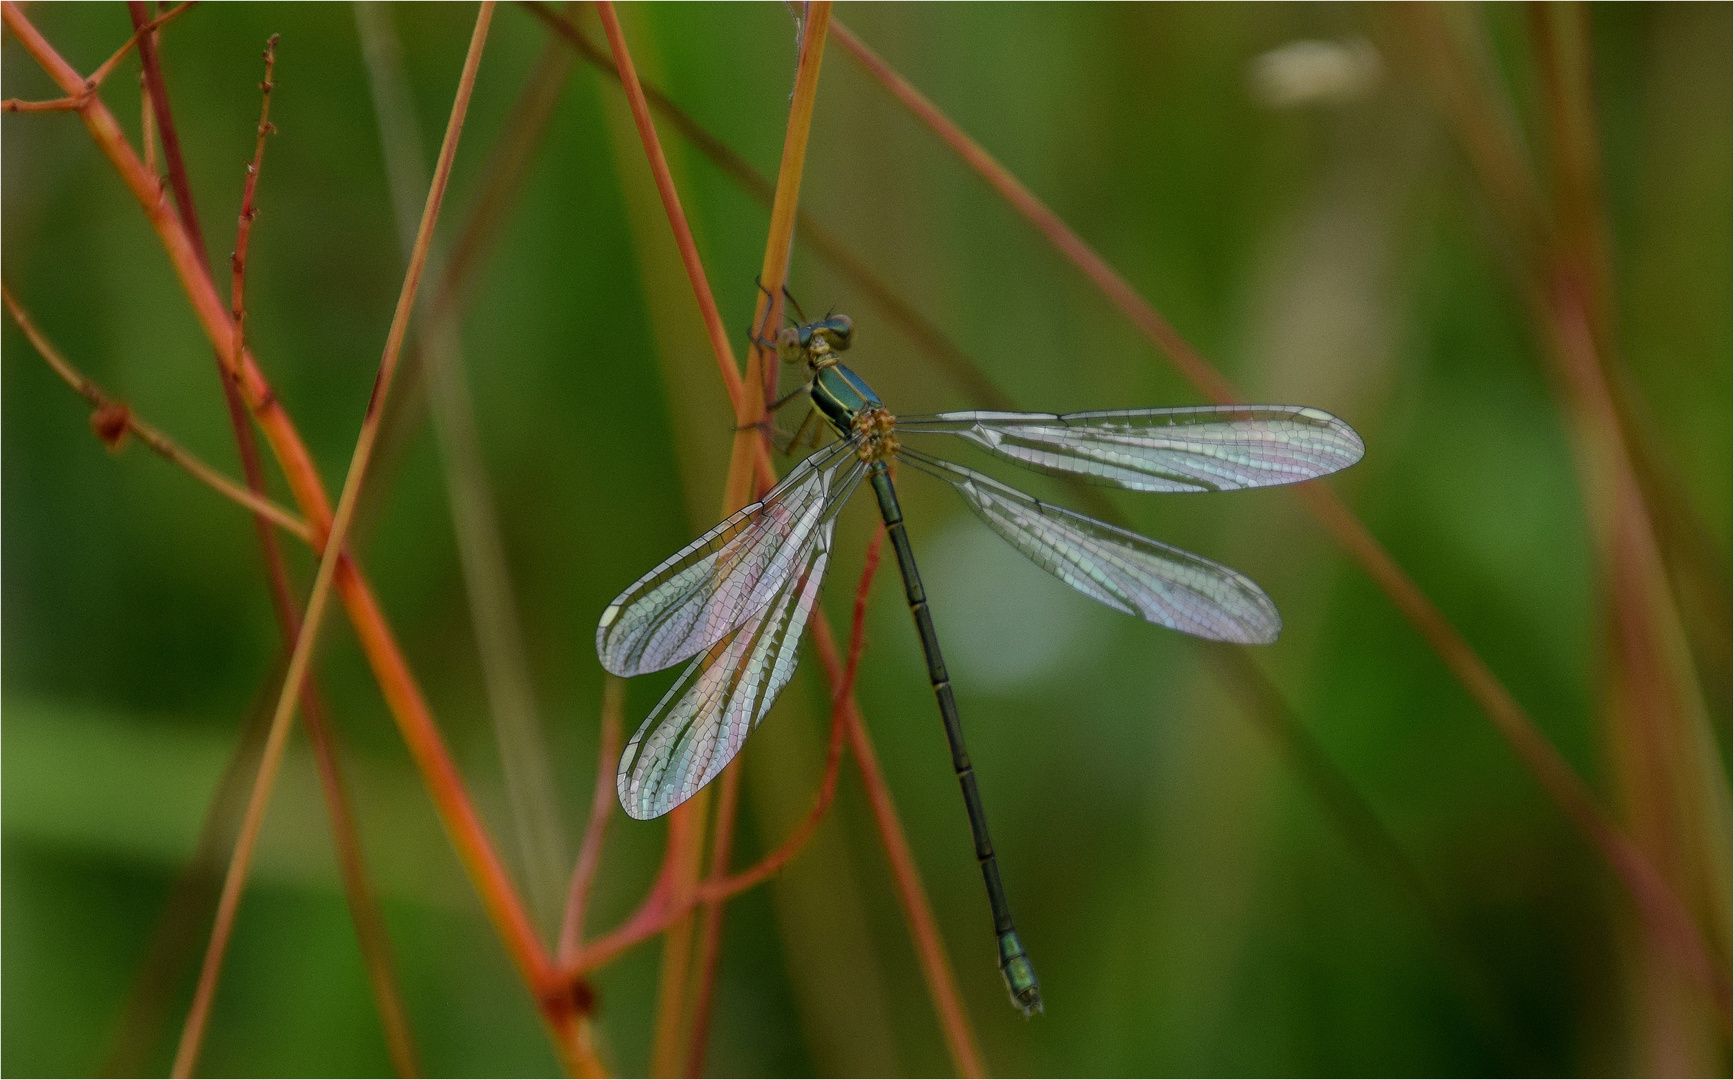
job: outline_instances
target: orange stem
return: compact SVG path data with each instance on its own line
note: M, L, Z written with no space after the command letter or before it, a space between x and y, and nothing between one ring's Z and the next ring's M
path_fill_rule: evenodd
M651 118L648 106L616 14L611 3L602 0L596 6L611 48L634 121L641 137L659 195L673 230L683 266L691 284L726 390L738 414L741 410L742 390L734 356L700 257Z
M720 954L720 943L723 920L723 907L720 901L705 898L702 884L694 898L703 903L692 989L688 995L691 1002L691 1014L684 1040L687 1049L684 1076L694 1077L703 1076L708 1046L708 1033L713 1010L715 973ZM730 858L739 797L741 760L739 756L726 767L720 779L713 831L712 859L709 872L711 879L726 874Z
M369 882L352 804L337 755L337 748L315 680L309 674L301 688L301 709L331 822L344 889L389 1055L399 1076L417 1076L421 1073L418 1055L399 988L383 920ZM256 208L255 201L267 136L275 130L269 120L277 35L269 37L263 55L265 65L254 159L247 170L232 257L231 311L235 329L230 369L238 368L244 343L246 260ZM269 587L286 649L292 647L301 629L286 565L274 536L258 521L257 526L266 563ZM263 492L264 479L253 434L241 401L219 361L218 369L251 488ZM154 49L155 35L141 26L141 51L146 78L161 86L161 73ZM174 130L166 94L153 100L164 131ZM184 164L178 153L170 161L179 190L185 186ZM196 229L196 215L189 200L183 217ZM134 20L142 13L142 5L135 5Z
M746 503L753 478L769 473L768 450L757 426L765 411L758 367L749 359L745 389L656 132L613 5L602 0L596 5L661 199L696 298L725 385L737 415L739 429L733 448L723 502L725 516ZM663 880L671 894L647 899L646 906L662 899L674 913L665 950L651 1067L657 1072L672 1072L685 1060L678 1047L690 928L688 910L699 871L705 799L702 795L672 811L670 841ZM764 280L777 291L785 273L825 31L829 15L829 3L814 4L804 29L802 52L784 148L784 157L767 245Z
M964 1077L986 1076L982 1054L956 982L955 973L910 848L859 710L851 699L848 710L848 734L851 752L858 766L920 965L957 1073ZM842 678L844 668L827 622L814 619L813 638L819 657L834 683Z
M126 428L152 450L231 500L305 541L311 543L311 534L306 522L287 509L241 485L202 461L115 399L65 359L47 338L7 287L0 285L0 296L13 320L53 370L100 412L118 410L123 411Z
M481 5L417 238L360 433L286 673L257 778L229 868L206 955L174 1063L174 1076L190 1076L197 1056L256 841L286 744L289 726L310 659L360 489L377 436L381 402L389 391L452 165L493 10L492 0ZM534 984L538 971L525 969L524 976Z
M586 1047L566 1034L559 1019L570 981L556 976L464 786L420 690L369 585L348 555L342 554L334 581L369 663L456 850L509 954L541 1000L559 1051L573 1071L600 1071ZM167 207L159 179L140 161L100 98L92 94L78 111L91 136L144 211L160 239L207 337L221 350L232 343L232 323L182 225ZM229 372L270 443L295 500L308 519L316 541L327 533L331 520L330 505L308 450L248 351L243 349L241 369ZM64 91L76 94L83 81L11 0L0 0L0 14L5 26Z
M615 790L616 758L620 751L625 685L624 679L610 674L605 677L598 750L597 776L588 823L574 871L565 909L557 951L559 962L566 965L576 959L582 947L584 915L593 881L600 864L603 839L617 799Z

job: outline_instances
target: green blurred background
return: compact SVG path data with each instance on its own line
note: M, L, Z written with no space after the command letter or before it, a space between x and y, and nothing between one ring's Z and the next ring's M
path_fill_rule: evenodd
M1110 498L1130 525L1248 572L1284 612L1283 640L1257 653L1317 753L1297 752L1225 677L1206 646L1097 607L1024 562L941 487L911 474L904 496L1015 909L1045 987L1047 1014L1025 1023L1006 1004L964 816L894 571L877 578L858 692L992 1070L1006 1074L1567 1074L1645 1069L1624 894L1408 623L1285 493ZM1331 482L1610 805L1601 728L1602 609L1571 443L1502 239L1461 153L1391 43L1390 12L1347 5L841 5L836 12L1055 208L1252 399L1309 404L1346 417L1367 440L1366 461ZM114 458L90 435L85 409L8 321L3 336L3 1072L84 1075L102 1068L137 972L242 725L273 688L280 648L249 520L137 444ZM475 420L516 594L568 852L575 851L593 785L601 688L593 626L610 596L716 520L733 422L617 86L580 61L464 312L462 339ZM261 43L283 35L249 279L249 340L335 492L347 464L403 270L355 12L345 6L248 4L196 8L162 34L168 85L212 252L228 251L257 113ZM1657 453L1711 540L1725 588L1730 540L1730 6L1656 4L1590 10L1623 355ZM967 352L1019 407L1060 411L1198 402L1198 394L1062 259L833 47L824 69L802 204ZM729 905L708 1069L718 1074L947 1074L950 1069L856 775L847 765L837 805L810 848L775 881ZM5 280L74 363L208 461L240 474L209 348L143 215L70 114L4 118ZM536 1015L447 843L345 621L331 616L320 663L419 1049L432 1074L547 1074L557 1067ZM200 1069L213 1075L389 1072L303 735L297 733L242 910ZM440 442L412 401L359 540L364 563L503 853L522 875L453 532ZM623 7L639 70L760 170L775 173L793 73L795 32L780 4ZM825 751L826 691L807 652L802 670L746 751L738 864L774 844L808 808ZM665 127L663 135L731 335L745 341L767 213ZM860 327L852 362L897 412L980 404L805 248L797 246L791 285L808 309L848 310ZM453 238L547 34L523 9L501 6L487 48L440 235ZM391 7L430 167L475 13L471 4ZM1255 91L1253 59L1294 40L1362 41L1383 57L1381 78L1331 100L1279 109ZM625 1075L647 1069L659 946L648 944L598 976L604 1058ZM599 934L632 910L654 871L664 827L615 818L589 928ZM27 14L79 70L93 70L131 31L123 5L37 4ZM1538 112L1522 9L1488 6L1472 15L1530 133ZM844 628L874 513L863 498L843 516L825 607ZM191 966L170 986L146 1069L164 1072L191 988ZM6 37L4 95L56 96L28 54ZM129 60L102 95L137 141L137 63ZM1724 667L1705 682L1725 787L1730 692ZM667 681L633 681L626 716L635 726ZM1382 847L1353 804L1319 797L1342 778L1393 846Z

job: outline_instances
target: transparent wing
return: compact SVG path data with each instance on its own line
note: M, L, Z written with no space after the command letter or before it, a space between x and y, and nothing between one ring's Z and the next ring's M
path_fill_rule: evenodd
M898 434L946 434L961 437L993 453L1033 469L1141 491L1164 492L1219 491L1293 483L1332 473L1358 461L1365 451L1361 439L1345 422L1321 410L1290 406L1207 406L1059 414L987 412L957 412L897 419Z
M1282 621L1273 603L1254 582L1228 567L1075 512L1043 502L970 469L905 449L899 455L921 470L953 484L983 521L1036 563L1079 592L1110 607L1163 626L1208 639L1245 644L1267 644L1276 640Z
M766 602L691 663L636 732L621 758L616 785L623 808L635 819L659 817L691 797L729 763L769 709L796 667L799 641L812 610L829 558L834 519L823 520L809 533L790 573L786 574ZM866 466L852 458L853 466L843 470L842 487L848 491L859 480Z
M842 467L857 460L850 442L837 442L807 457L761 500L745 507L653 569L612 601L601 617L597 632L597 651L604 669L624 677L662 669L693 657L714 645L767 604L804 559L819 529L835 517L861 472Z

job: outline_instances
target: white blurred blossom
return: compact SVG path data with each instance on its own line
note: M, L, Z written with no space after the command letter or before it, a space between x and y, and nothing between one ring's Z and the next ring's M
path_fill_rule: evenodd
M1281 109L1348 104L1365 96L1379 83L1383 65L1378 52L1364 38L1349 41L1297 40L1257 56L1249 64L1249 80L1253 96L1268 107Z

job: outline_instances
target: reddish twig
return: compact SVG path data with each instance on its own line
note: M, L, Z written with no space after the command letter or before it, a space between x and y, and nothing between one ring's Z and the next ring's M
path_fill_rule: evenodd
M659 900L680 914L665 925L666 937L659 980L651 1065L656 1075L672 1075L682 1059L677 1045L692 923L686 915L698 876L704 817L710 795L708 789L671 811L664 867L656 889L667 892L647 898L646 906ZM611 3L599 0L597 7L662 202L724 382L738 415L741 411L743 398L732 350L649 113L624 36ZM725 492L724 516L746 502L744 491L737 501L731 492Z
M206 957L175 1061L175 1076L189 1076L198 1053L222 961L256 840L286 743L289 724L336 573L340 554L377 434L380 406L390 387L449 175L493 11L493 0L484 0L480 8L410 264L407 270L375 384L325 545L273 719L258 777L225 882ZM533 982L540 971L523 972Z
M352 803L341 772L334 737L313 678L309 674L301 689L301 706L331 823L346 897L389 1054L399 1076L420 1076L419 1059L398 985L383 919L369 883ZM247 170L231 263L231 312L235 330L229 370L239 370L245 345L245 289L247 258L253 222L257 216L256 195L267 137L276 130L269 120L277 35L269 37L264 51L265 73L260 85L261 110L256 129L255 155ZM286 648L291 648L302 630L283 557L275 543L262 536L274 602ZM225 378L226 394L251 463L250 483L264 484L250 428L237 408L240 398ZM162 103L164 118L169 115L166 101Z
M706 330L729 396L739 415L742 409L742 390L733 352L695 243L652 121L644 94L612 4L602 0L596 6L609 41L621 81L626 90L629 105L649 162L658 193L673 230L682 262L694 292Z
M600 1071L571 1021L581 1005L572 996L569 980L555 976L459 774L418 685L365 577L346 554L340 554L334 581L359 642L457 854L506 950L537 996L563 1059L575 1071ZM78 112L94 143L107 158L156 231L208 340L221 349L232 344L232 326L182 223L169 209L156 176L143 166L99 96L93 95ZM330 504L307 447L250 354L243 349L241 370L229 372L271 445L291 491L317 537L325 533L331 521ZM65 92L75 92L83 80L11 0L0 0L4 25Z
M976 1077L986 1076L982 1055L956 981L955 974L912 853L859 710L851 700L848 710L849 747L858 767L910 933L947 1045L959 1076ZM813 627L814 642L821 662L834 682L842 678L845 669L826 621L815 619Z
M153 18L135 26L134 34L85 80L78 93L50 101L25 101L17 99L7 99L0 103L0 111L20 112L76 111L82 108L128 53L147 35L153 35L161 27L193 7L193 0L188 0Z
M582 948L584 917L590 891L601 860L602 846L608 823L618 802L614 780L622 735L625 681L609 673L605 676L599 735L597 777L588 822L569 890L557 951L559 962L569 964L576 960Z
M697 988L695 995L686 1075L702 1075L710 1020L722 901L753 887L777 873L805 847L833 803L857 670L865 639L865 617L871 584L879 564L885 531L881 525L868 545L854 604L848 660L842 680L834 684L826 764L814 808L782 844L749 869L733 876L727 874L727 846L719 840L726 835L724 817L720 807L716 828L719 841L714 849L711 876L698 890L699 899L706 905ZM725 793L723 806L732 801Z
M235 482L197 458L115 399L66 360L45 336L7 287L0 285L0 296L16 324L53 370L97 410L92 419L103 418L104 423L98 432L113 449L120 442L112 427L115 421L155 452L231 500L305 541L311 541L311 532L306 522L278 504Z
M717 362L737 415L737 429L723 501L724 516L745 505L754 477L768 471L768 448L758 428L765 405L757 353L749 361L745 380L737 374L733 354L655 130L613 6L604 0L596 4L661 198L697 300ZM810 4L802 46L761 278L780 307L780 286L785 274L829 13L829 3ZM690 922L684 912L668 927L651 1064L658 1072L671 1072L684 1061L679 1046ZM662 877L673 893L661 899L675 911L685 912L697 883L706 801L701 796L672 811L670 847L665 865L679 868L679 873Z
M391 964L389 943L366 877L359 836L322 701L309 676L302 688L304 720L307 726L330 819L346 895L388 1045L399 1072L409 1076L419 1071ZM244 347L244 291L246 251L255 212L254 199L269 122L270 90L275 57L275 36L264 50L265 72L254 159L248 169L232 267L231 313L233 342L226 365L219 348L216 364L249 486L256 494L264 492L264 477L244 403L225 371L239 370ZM141 86L148 106L145 136L148 141L153 126L160 131L183 226L188 233L203 266L208 259L156 50L155 23L147 19L143 3L128 4L141 57ZM288 650L301 628L282 554L263 520L256 521L275 613Z

